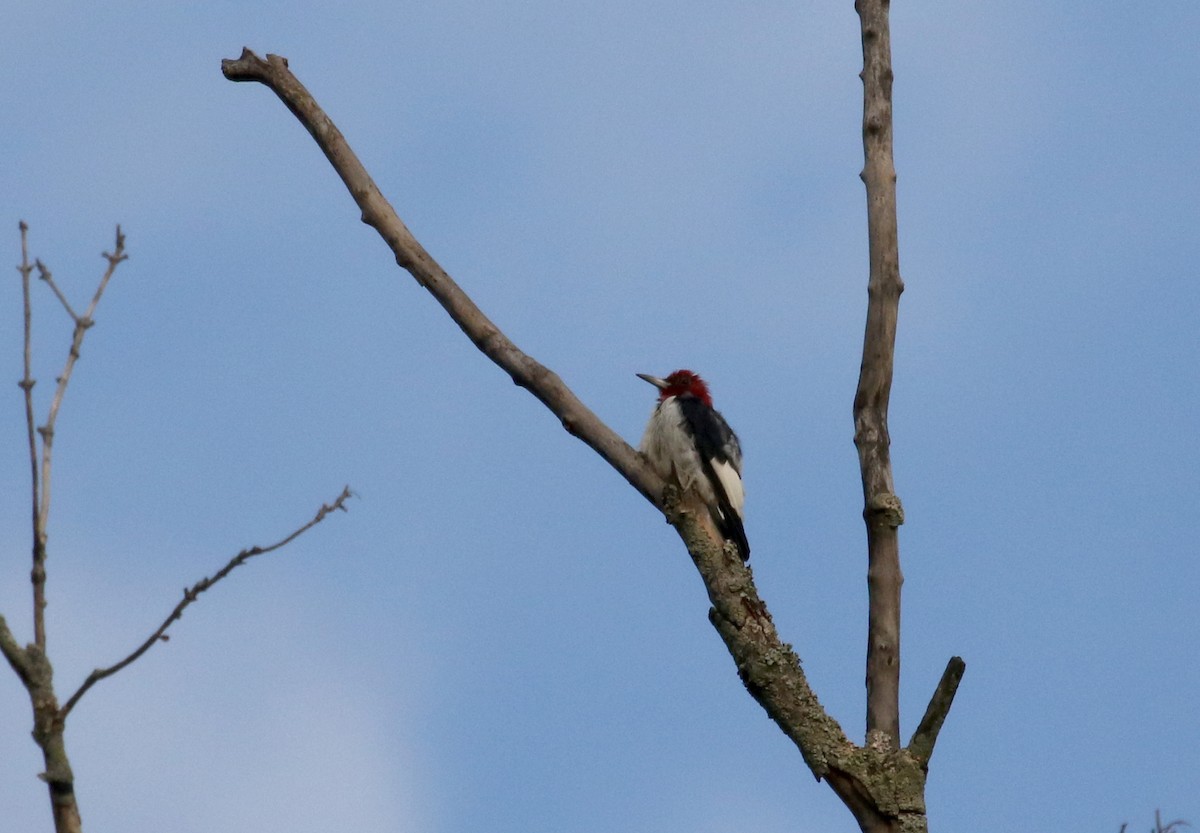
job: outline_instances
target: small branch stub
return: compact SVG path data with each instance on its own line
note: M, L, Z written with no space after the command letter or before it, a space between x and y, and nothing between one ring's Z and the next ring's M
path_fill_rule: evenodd
M922 719L909 744L908 750L911 756L918 761L923 769L927 770L929 761L939 733L952 704L960 682L965 671L965 662L958 656L950 658Z

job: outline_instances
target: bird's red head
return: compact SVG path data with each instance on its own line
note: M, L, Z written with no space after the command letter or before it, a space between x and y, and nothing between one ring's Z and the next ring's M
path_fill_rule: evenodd
M712 400L707 385L699 375L687 369L678 369L663 379L643 374L636 374L641 378L659 388L659 397L661 401L673 396L692 395L708 406L712 407Z

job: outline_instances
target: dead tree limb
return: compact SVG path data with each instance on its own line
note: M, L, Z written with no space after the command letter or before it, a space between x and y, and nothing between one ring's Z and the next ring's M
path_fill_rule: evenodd
M565 428L592 448L665 515L678 531L703 579L711 603L710 620L729 649L745 687L797 747L816 778L826 780L854 814L864 831L924 831L924 767L896 743L854 745L819 703L792 648L780 640L769 613L754 584L752 573L705 523L708 514L688 496L666 488L639 455L575 396L557 375L518 349L486 316L416 240L373 181L336 126L292 72L285 57L268 54L265 60L245 48L239 58L222 60L222 73L233 82L260 82L275 93L313 137L346 186L360 210L362 221L374 228L391 250L397 263L436 299L477 347L520 386L526 388L559 418ZM891 373L889 341L883 390L885 404ZM883 489L874 489L871 494L891 494L890 478ZM890 332L894 335L894 312Z
M905 287L900 277L895 166L893 157L892 70L889 14L890 0L855 0L861 26L864 100L862 134L865 161L861 176L867 193L869 260L868 307L859 382L854 401L855 442L859 455L868 543L868 640L866 670L867 704L867 745L899 751L900 724L899 713L901 593L903 581L899 557L898 527L905 521L901 501L895 493L888 426L888 409L894 369L894 351L900 297ZM905 754L927 773L929 759L966 666L960 657L951 658Z
M424 286L469 338L489 358L548 407L560 419L564 428L594 449L656 506L662 507L662 483L626 442L608 427L570 391L557 375L518 349L420 245L380 191L339 130L289 69L286 58L269 54L264 62L247 49L238 60L222 60L222 72L232 81L257 81L271 88L306 127L337 172L361 210L361 220L375 229L392 251L398 264Z
M856 4L862 29L864 105L862 130L865 162L861 175L867 191L869 252L868 306L859 382L854 401L855 442L859 456L864 495L864 519L867 527L869 612L866 679L868 743L881 735L894 748L899 748L900 617L902 576L899 559L898 528L903 522L903 509L894 489L887 418L893 374L893 361L900 294L904 289L899 270L895 172L892 148L892 79L887 0L859 0Z

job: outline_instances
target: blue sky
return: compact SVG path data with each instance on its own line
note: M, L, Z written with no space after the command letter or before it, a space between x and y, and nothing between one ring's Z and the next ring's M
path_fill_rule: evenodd
M169 642L83 699L67 729L85 828L129 833L359 829L447 833L566 831L854 831L853 820L744 691L707 617L704 592L679 541L646 502L474 349L373 236L310 138L266 88L225 82L218 63L244 47L282 54L341 128L416 236L521 347L557 371L611 426L635 443L654 400L634 374L689 366L704 374L747 451L748 527L759 588L829 711L862 736L866 555L850 411L861 346L866 274L858 28L851 4L475 3L19 4L0 31L0 185L10 265L19 261L17 219L72 299L89 297L119 221L131 251L100 307L59 419L50 543L50 648L61 694L147 636L188 585L246 546L280 538L349 484L360 497L299 543L246 567L186 612ZM1149 828L1154 808L1200 823L1196 544L1197 279L1195 262L1200 8L1191 2L1093 3L1084 11L1025 0L896 3L893 24L903 296L891 417L896 484L906 507L902 731L910 734L949 655L963 655L968 671L934 757L927 799L934 829L1096 831ZM0 611L29 639L27 477L20 392L13 384L0 411ZM11 830L51 829L24 690L7 674L0 684L0 817ZM37 392L42 413L68 345L69 324L44 291L35 307ZM20 378L20 292L14 278L0 304L0 377Z

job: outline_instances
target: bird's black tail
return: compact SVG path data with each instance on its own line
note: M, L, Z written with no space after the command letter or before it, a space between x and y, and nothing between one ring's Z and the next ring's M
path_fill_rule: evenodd
M748 561L750 553L750 548L742 520L731 506L724 506L723 511L724 517L715 519L719 528L726 539L735 543L743 561Z

